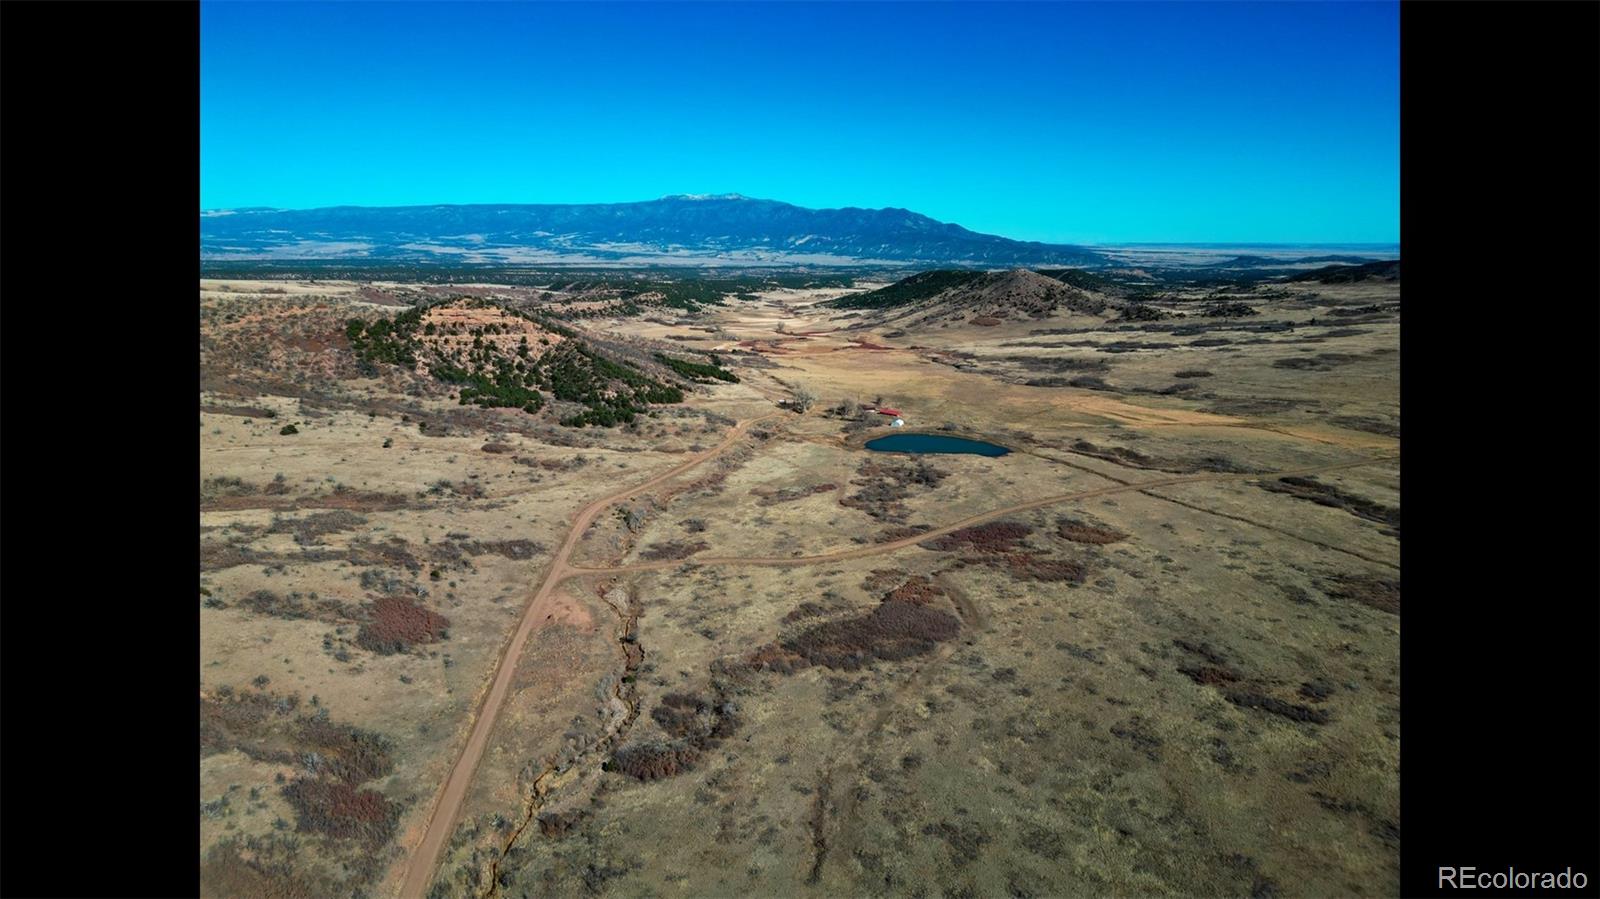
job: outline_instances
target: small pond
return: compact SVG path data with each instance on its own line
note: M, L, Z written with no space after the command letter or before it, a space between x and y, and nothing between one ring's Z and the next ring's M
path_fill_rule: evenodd
M866 449L873 451L919 454L935 453L954 454L975 454L992 457L1002 456L1010 452L1007 448L981 441L943 435L915 433L890 434L868 441L865 445Z

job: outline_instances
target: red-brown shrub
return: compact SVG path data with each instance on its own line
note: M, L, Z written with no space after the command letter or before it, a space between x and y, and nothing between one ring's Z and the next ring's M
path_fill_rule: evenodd
M1108 528L1100 527L1076 520L1064 519L1058 524L1058 533L1062 538L1077 543L1101 545L1113 543L1126 539L1128 535Z
M1069 561L1047 559L1029 553L1011 553L1001 557L990 557L991 563L1002 568L1015 579L1045 582L1066 582L1074 584L1082 584L1088 572L1082 564Z
M817 603L806 601L787 613L782 620L786 623L790 623L811 617L816 617L826 614L826 609Z
M992 553L1010 552L1015 549L1015 544L1032 533L1033 527L1025 523L1006 521L996 521L964 528L931 539L918 544L925 548L946 551L956 550L969 547L979 552Z
M277 749L266 749L264 739L298 704L298 696L279 697L268 693L227 691L219 695L201 696L199 702L200 756L237 749L258 760L290 761L294 756Z
M1398 582L1381 578L1361 576L1340 576L1334 578L1325 588L1330 596L1356 602L1378 610L1398 615L1400 611L1400 587Z
M405 651L414 645L437 642L445 637L450 623L446 617L417 605L404 598L391 596L378 598L366 608L368 619L361 627L355 640L361 647L380 654L391 654Z
M559 838L564 836L588 818L589 814L588 809L572 809L562 812L546 812L539 815L537 819L540 832L544 837Z
M298 778L283 788L283 795L297 814L297 831L323 834L340 839L360 839L375 847L390 840L399 817L399 806L375 791L359 789L347 783L320 779Z
M1203 666L1185 667L1179 668L1179 672L1184 674L1197 684L1210 686L1214 686L1239 681L1238 673L1227 667L1201 665Z
M900 569L873 569L862 583L862 589L870 594L879 593L905 581L910 577L909 573Z
M346 724L333 722L321 717L301 717L295 732L296 743L308 751L304 757L316 773L329 775L351 784L358 784L388 775L394 768L391 743L382 735Z
M905 602L886 601L865 615L821 624L784 641L781 647L809 663L845 670L856 670L877 660L899 660L932 651L936 644L956 636L960 629L960 621L949 613Z
M614 753L610 762L611 769L643 781L648 781L677 775L691 769L700 756L699 750L682 743L667 744L656 742L634 744L620 748Z
M944 590L931 582L926 576L916 575L909 578L902 584L886 594L883 598L885 602L903 602L915 605L927 605L934 602L936 598L944 595Z
M896 526L883 529L873 536L872 543L881 544L906 539L917 536L930 530L931 526L924 524L909 526Z
M692 544L686 544L679 541L670 541L653 545L640 552L640 558L644 560L656 561L665 560L680 560L709 548L709 544L699 541Z

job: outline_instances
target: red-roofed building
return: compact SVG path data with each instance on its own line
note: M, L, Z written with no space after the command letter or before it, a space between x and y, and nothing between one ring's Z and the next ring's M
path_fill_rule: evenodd
M878 414L882 415L898 417L901 413L898 410L890 408L880 408L876 410Z

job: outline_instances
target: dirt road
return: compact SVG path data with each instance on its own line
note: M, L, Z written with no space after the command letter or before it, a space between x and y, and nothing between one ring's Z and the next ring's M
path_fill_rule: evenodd
M905 539L810 556L790 557L717 557L589 567L570 563L570 555L595 517L609 506L648 490L726 451L753 425L779 416L772 415L740 422L719 444L640 484L596 500L581 509L525 611L518 628L499 659L491 686L479 709L467 742L433 806L420 842L410 854L400 892L403 899L423 899L454 826L479 761L483 755L525 644L542 619L554 591L561 582L576 575L604 572L614 574L708 565L800 566L859 558L898 551L929 539L996 518L1059 503L1124 492L1207 481L1244 480L1318 473L1391 461L1392 457L1379 457L1280 472L1247 474L1213 473L1116 483L1102 488L1047 497L981 513Z
M861 558L896 551L957 530L1007 515L1065 502L1124 492L1141 491L1160 487L1212 481L1263 479L1290 476L1301 476L1391 461L1395 458L1387 456L1279 472L1243 474L1223 473L1188 475L1137 482L1119 482L1110 486L1069 494L1056 495L977 514L942 527L899 540L816 555L787 557L725 557L707 556L684 559L596 567L568 566L571 573L625 573L663 570L686 566L723 565L741 565L775 567L802 566Z
M579 511L566 538L552 560L545 575L525 610L518 628L498 659L490 688L479 707L468 738L441 791L436 796L420 841L409 854L399 893L405 899L424 899L438 864L448 842L477 767L487 747L495 722L508 693L519 658L531 634L542 620L556 585L579 571L568 565L567 559L596 515L611 505L648 490L728 450L752 425L779 417L781 413L748 420L737 424L719 444L640 484L593 501Z

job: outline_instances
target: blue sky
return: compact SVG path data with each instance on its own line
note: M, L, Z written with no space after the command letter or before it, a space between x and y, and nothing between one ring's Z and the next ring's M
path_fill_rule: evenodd
M622 202L678 193L739 193L815 207L903 207L987 233L1046 241L1395 242L1399 227L1398 3L648 3L388 3L204 2L201 6L201 207L454 204L458 203Z

